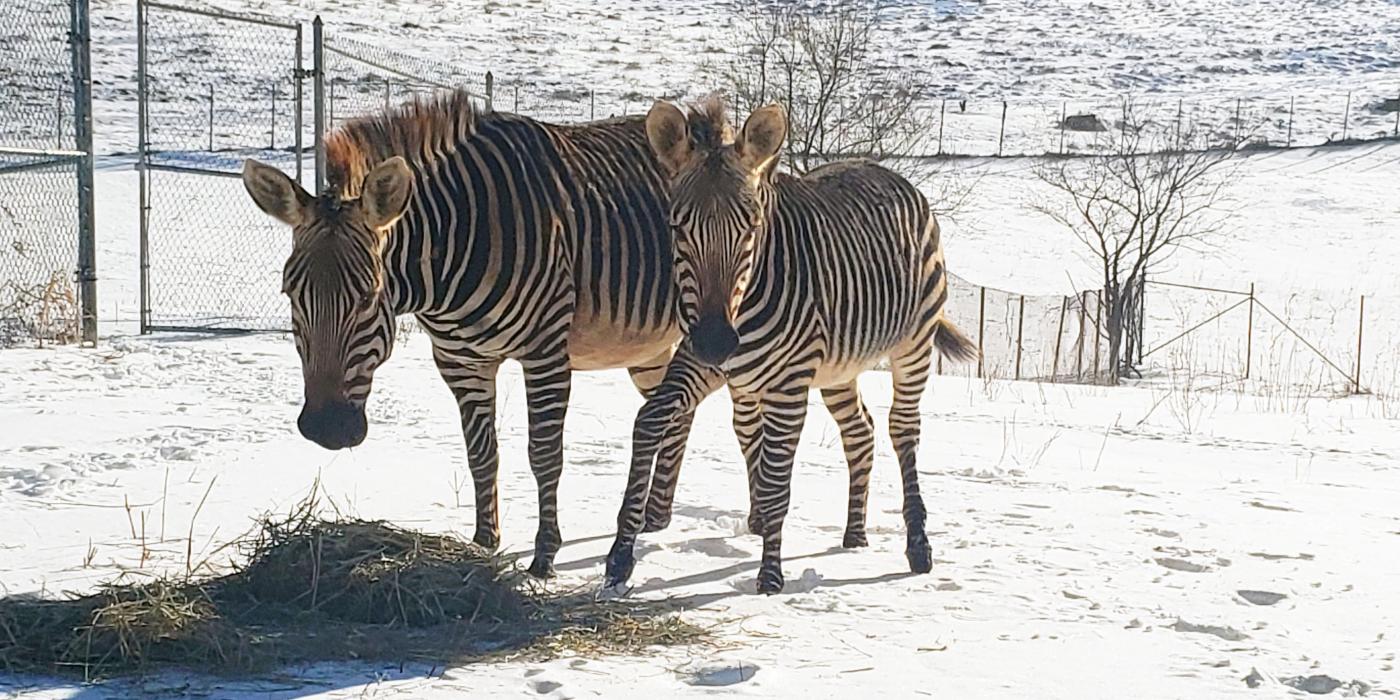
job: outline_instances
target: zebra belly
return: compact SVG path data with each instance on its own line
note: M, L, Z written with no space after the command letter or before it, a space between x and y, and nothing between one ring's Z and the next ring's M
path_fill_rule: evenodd
M593 370L638 366L656 358L676 344L682 338L679 327L672 325L666 328L648 329L629 328L604 321L586 322L576 317L571 327L569 337L569 352L572 369Z
M884 356L879 357L841 362L826 362L817 368L813 381L813 388L820 389L846 384L853 380L862 373L877 366Z

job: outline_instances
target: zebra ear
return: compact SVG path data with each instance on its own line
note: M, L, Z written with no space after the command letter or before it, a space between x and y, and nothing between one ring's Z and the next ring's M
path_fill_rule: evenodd
M788 123L783 108L777 104L770 104L755 111L747 118L737 143L740 165L753 174L766 174L776 162L779 153L788 131Z
M253 200L261 210L288 225L294 227L306 222L314 198L277 168L264 164L252 159L247 159L244 163L242 178L245 188Z
M411 172L403 157L395 156L379 164L366 175L361 192L360 202L367 224L375 230L383 230L392 226L404 213L413 184Z
M689 160L692 150L688 123L684 114L675 105L662 101L657 101L649 112L646 121L646 129L649 142L654 152L664 169L673 175L680 171Z

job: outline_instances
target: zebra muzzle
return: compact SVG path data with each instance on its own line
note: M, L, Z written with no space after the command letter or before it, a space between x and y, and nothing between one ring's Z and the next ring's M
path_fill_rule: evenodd
M691 348L697 359L704 363L715 366L721 365L730 359L737 349L739 342L739 336L731 323L721 313L703 314L692 328L690 334Z
M300 433L307 439L327 449L336 450L357 446L363 441L367 433L367 423L364 408L343 400L337 400L322 404L314 409L309 403L304 406L297 422Z

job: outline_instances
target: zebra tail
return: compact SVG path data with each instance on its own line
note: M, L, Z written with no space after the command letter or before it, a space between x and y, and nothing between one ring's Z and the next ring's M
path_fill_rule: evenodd
M963 362L969 362L977 359L979 353L976 343L969 338L948 319L939 319L934 338L934 345L941 355L952 360Z

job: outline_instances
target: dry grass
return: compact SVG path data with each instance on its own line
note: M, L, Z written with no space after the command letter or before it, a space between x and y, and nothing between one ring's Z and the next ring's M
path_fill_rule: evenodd
M88 680L149 672L171 667L228 675L265 671L300 662L358 660L458 664L477 660L523 656L548 658L563 654L637 653L656 645L685 645L705 641L708 632L680 619L662 604L600 601L590 594L548 594L503 559L453 537L424 534L378 522L320 518L312 500L285 519L264 518L255 533L240 543L248 562L225 576L197 579L187 575L135 583L119 581L91 594L55 600L15 597L0 598L0 668L8 672L76 675Z

